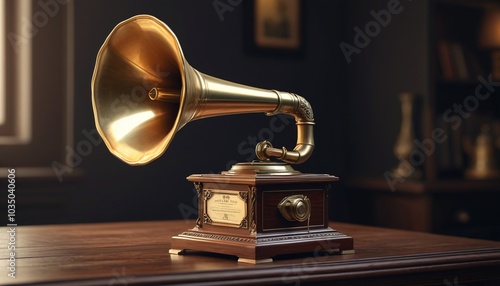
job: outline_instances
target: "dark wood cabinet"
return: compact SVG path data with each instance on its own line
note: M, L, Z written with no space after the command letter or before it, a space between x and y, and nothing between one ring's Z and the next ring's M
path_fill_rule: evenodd
M412 181L401 184L391 191L386 181L382 179L368 179L364 178L350 183L352 194L354 220L359 223L418 231L487 239L500 240L500 209L497 204L500 200L500 183L483 181L469 182L465 183L455 180L428 182Z
M498 48L486 45L483 38L488 37L489 14L496 13L500 16L500 4L496 1L467 1L440 0L404 3L404 11L399 15L395 16L380 36L371 42L378 48L366 48L359 63L353 63L347 68L351 76L363 79L370 89L358 84L350 86L351 96L355 99L350 123L352 147L350 178L339 177L348 181L346 185L351 205L351 216L353 221L381 226L481 238L500 239L500 176L471 176L471 170L480 170L476 159L479 152L483 156L480 163L493 170L500 167L500 80L495 75L496 64L493 56ZM401 110L397 98L398 92L410 91L416 95L414 113L415 145L411 148L422 158L407 159L409 167L418 170L422 175L420 179L406 178L388 181L388 173L402 161L393 154L394 147L401 123ZM363 13L352 7L353 23L368 21ZM481 134L486 134L489 141L487 148L479 146L478 139ZM369 61L372 66L384 67L384 73L375 73L364 64ZM420 61L412 66L404 65L410 57ZM376 84L375 79L383 79L388 85ZM390 68L401 62L397 73ZM367 118L376 110L380 116ZM443 136L435 140L436 131ZM359 102L366 103L368 107L361 107ZM398 49L393 48L397 41Z

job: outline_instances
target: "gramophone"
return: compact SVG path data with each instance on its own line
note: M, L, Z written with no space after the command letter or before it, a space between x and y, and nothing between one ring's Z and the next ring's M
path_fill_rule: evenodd
M293 93L251 87L219 79L199 72L187 63L176 37L166 24L154 17L147 15L138 15L119 23L106 39L97 56L92 82L92 100L96 126L110 152L130 165L144 165L161 156L168 147L177 131L190 121L215 116L261 112L267 115L287 114L296 118L297 142L294 149L274 148L270 142L264 141L257 144L255 152L259 161L244 162L233 165L231 169L217 174L193 174L186 178L196 186L198 201L198 217L193 228L172 237L170 254L185 254L191 251L212 252L237 256L240 262L256 263L272 261L274 257L281 255L324 252L345 254L353 252L353 239L328 226L328 190L338 178L327 174L308 174L297 171L289 165L301 163L309 158L314 148L313 130L314 122L312 107L304 98Z

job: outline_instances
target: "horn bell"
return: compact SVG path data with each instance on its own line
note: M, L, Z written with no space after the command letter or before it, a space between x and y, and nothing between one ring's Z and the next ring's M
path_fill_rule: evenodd
M95 121L97 129L110 151L116 156L125 162L132 165L143 165L160 156L167 147L180 124L180 111L184 103L182 92L182 85L185 76L182 70L184 63L181 49L175 36L168 27L158 20L152 17L139 15L118 24L109 35L98 53L92 81L92 101ZM176 101L152 101L149 97L149 90L154 87L163 87L174 91L177 97Z

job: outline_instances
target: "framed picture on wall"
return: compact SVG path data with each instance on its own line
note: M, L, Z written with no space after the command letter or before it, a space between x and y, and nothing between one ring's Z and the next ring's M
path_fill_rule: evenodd
M302 52L303 46L303 37L302 0L254 0L249 2L247 9L247 18L248 36L250 48L254 51L271 53L294 54L298 54Z

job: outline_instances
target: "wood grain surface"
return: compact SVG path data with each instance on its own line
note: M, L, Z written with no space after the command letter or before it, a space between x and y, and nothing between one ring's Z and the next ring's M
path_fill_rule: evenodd
M131 222L33 226L16 226L16 278L8 277L9 252L7 248L9 238L8 227L2 227L0 238L0 285L139 285L257 285L313 285L340 283L336 285L455 285L500 285L500 242L486 241L339 223L331 223L331 227L353 237L356 253L347 255L331 255L319 253L278 257L274 262L255 265L238 263L236 257L206 253L194 252L179 256L168 254L171 237L194 226L194 221L178 221Z

